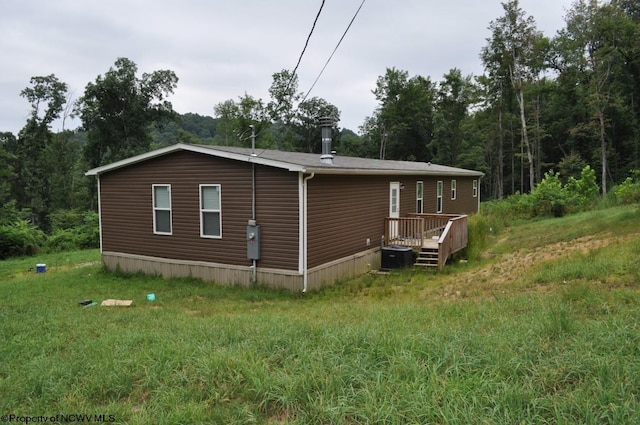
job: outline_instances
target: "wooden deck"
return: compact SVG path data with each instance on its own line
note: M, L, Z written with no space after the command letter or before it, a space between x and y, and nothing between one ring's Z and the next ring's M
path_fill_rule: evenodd
M467 215L433 214L411 214L407 217L391 218L385 218L385 244L411 247L418 255L415 265L420 266L442 268L450 256L466 247L468 241L467 222Z

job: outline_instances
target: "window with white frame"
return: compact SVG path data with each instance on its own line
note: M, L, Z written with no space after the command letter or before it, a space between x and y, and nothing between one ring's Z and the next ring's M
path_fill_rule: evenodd
M477 197L478 193L478 180L473 180L472 189L472 193L473 197Z
M222 238L221 201L221 187L218 183L211 185L200 185L200 221L201 237L210 238Z
M172 233L172 224L171 201L171 185L152 185L153 218L154 234L171 235Z
M441 213L443 208L443 181L437 181L437 213Z
M451 180L451 199L454 200L456 199L457 193L457 182L454 178L454 180Z
M417 181L416 188L416 212L419 213L423 213L423 194L424 186L423 181Z

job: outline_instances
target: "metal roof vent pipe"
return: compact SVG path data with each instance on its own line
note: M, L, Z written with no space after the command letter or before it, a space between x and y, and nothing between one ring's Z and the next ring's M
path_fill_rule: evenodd
M327 164L333 164L333 159L331 143L332 143L331 133L334 125L334 119L331 117L320 117L319 120L319 125L321 128L322 145L322 149L321 162Z

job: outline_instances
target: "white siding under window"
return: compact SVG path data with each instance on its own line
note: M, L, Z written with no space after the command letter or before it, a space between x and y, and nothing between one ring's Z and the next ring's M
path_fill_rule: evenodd
M214 185L200 185L200 221L201 237L208 238L222 238L221 201L221 187L218 183Z
M152 185L153 209L153 220L154 234L171 235L172 233L171 195L171 185Z

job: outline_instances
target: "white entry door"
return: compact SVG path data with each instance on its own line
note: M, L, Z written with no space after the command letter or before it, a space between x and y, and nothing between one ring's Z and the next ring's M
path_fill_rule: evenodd
M389 218L400 218L400 182L390 182L389 197ZM398 222L392 220L389 224L389 238L390 240L386 242L389 243L398 237Z

